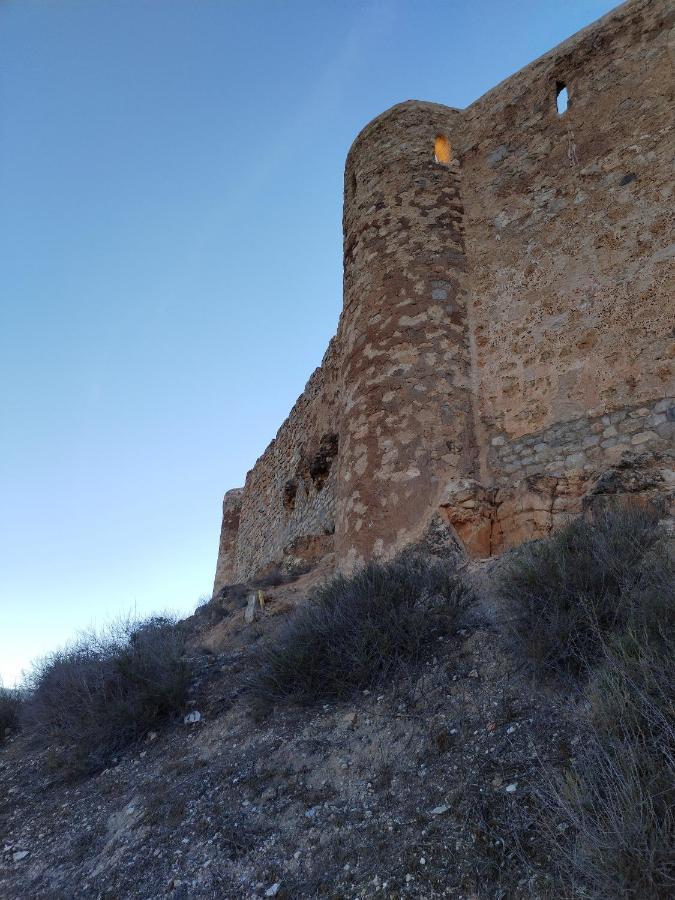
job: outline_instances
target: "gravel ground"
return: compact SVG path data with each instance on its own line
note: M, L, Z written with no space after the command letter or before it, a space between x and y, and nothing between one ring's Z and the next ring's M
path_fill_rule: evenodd
M184 713L199 711L200 720L188 725L181 719L133 747L99 775L67 784L50 766L50 753L36 755L17 736L0 748L0 897L11 898L305 898L410 897L505 898L556 896L550 864L538 826L539 792L548 768L569 765L578 742L574 701L534 686L519 661L512 659L488 603L473 608L457 633L438 641L425 665L376 690L319 709L278 708L262 722L253 717L243 688L246 669L254 663L261 622L238 628L226 653L194 653L191 700ZM192 626L206 627L204 614Z

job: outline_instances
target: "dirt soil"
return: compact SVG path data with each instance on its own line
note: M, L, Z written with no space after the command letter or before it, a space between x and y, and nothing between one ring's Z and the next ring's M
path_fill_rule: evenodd
M253 622L245 619L250 588L231 589L187 621L194 678L186 712L200 712L200 720L187 725L182 718L134 746L98 775L70 784L51 768L49 756L28 751L19 735L0 748L0 896L4 898L120 898L335 898L400 897L507 898L556 896L536 819L537 793L549 764L558 769L569 764L578 745L577 719L584 718L574 699L535 686L522 664L508 650L504 627L487 598L484 573L475 572L475 581L484 588L455 633L437 642L423 668L405 672L397 682L354 697L349 701L312 708L277 707L264 721L256 721L245 693L246 677L255 665L257 645L306 594L316 576L303 576L292 584L263 589L264 609L256 604Z

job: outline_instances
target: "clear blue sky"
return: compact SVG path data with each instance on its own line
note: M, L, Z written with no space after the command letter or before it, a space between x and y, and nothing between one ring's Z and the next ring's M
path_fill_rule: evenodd
M341 200L343 163L351 141L366 122L395 102L415 97L461 107L615 5L598 0L254 0L3 0L0 13L0 673L8 684L32 658L67 640L76 630L131 609L190 611L213 584L223 491L239 484L284 419L334 332L341 304Z

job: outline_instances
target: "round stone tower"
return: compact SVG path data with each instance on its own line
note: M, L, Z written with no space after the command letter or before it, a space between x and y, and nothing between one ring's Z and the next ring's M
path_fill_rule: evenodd
M461 127L461 111L435 104L411 101L394 106L367 125L354 142L346 162L344 213L344 303L340 328L342 346L341 387L344 404L341 426L335 539L338 563L344 570L374 556L387 556L420 537L434 512L450 478L473 475L475 452L470 384L469 340L466 320L467 294L459 163L453 153L453 137Z

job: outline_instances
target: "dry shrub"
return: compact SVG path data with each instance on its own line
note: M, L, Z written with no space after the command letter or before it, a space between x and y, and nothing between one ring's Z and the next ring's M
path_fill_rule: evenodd
M468 591L448 563L411 556L405 556L386 563L372 562L350 576L339 575L318 590L312 599L299 608L271 641L261 646L257 670L250 683L250 693L256 705L264 709L275 701L284 700L305 704L343 697L392 676L402 664L413 665L420 660L429 643L452 628L468 599Z
M631 697L631 705L638 706L643 725L637 729L632 722L622 729L619 721L614 723L611 735L596 725L585 737L583 748L572 770L552 781L545 802L550 814L545 827L562 879L573 896L609 899L627 898L672 898L675 894L675 730L672 717L667 720L639 690Z
M558 796L576 833L570 863L572 880L593 890L596 896L610 898L665 898L675 896L675 581L672 567L664 555L661 569L651 568L649 581L636 588L626 629L603 644L603 660L594 673L586 692L591 704L593 725L589 740L578 760L573 781Z
M185 640L173 621L164 617L156 617L141 621L122 620L101 631L83 634L75 644L36 663L29 679L29 693L24 712L29 738L34 745L50 748L55 764L68 775L88 774L105 766L116 753L179 711L183 705L189 681L189 669L183 657Z
M23 700L23 693L17 689L11 689L0 686L0 743L1 745L6 735L11 733L17 730L19 726L21 709Z
M628 730L631 734L639 735L644 743L650 740L662 743L668 739L660 731L675 720L675 574L671 559L664 554L658 567L652 566L648 580L635 589L629 617L624 630L603 641L603 659L593 673L586 692L591 704L594 722L603 733L619 737Z
M675 895L675 576L669 544L652 516L640 510L614 510L591 522L580 520L547 541L529 547L507 574L507 598L521 608L515 617L520 627L533 629L535 636L522 634L520 643L543 671L588 676L583 688L591 718L573 766L561 776L553 773L542 798L545 811L541 822L560 876L569 896L603 898L669 898Z
M591 518L579 517L547 539L528 543L511 552L505 561L499 578L498 591L506 606L517 651L530 660L539 673L577 677L582 676L601 658L604 637L624 631L638 601L654 580L659 580L668 557L667 543L655 513L646 508L607 508Z

